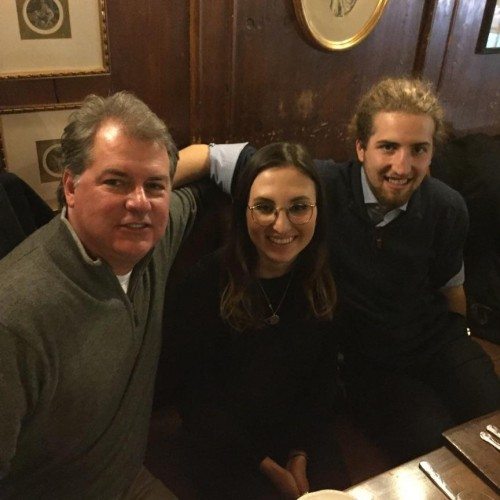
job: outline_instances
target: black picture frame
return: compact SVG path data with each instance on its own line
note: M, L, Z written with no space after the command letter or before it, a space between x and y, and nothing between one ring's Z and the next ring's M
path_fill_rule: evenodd
M500 47L491 48L487 48L486 46L492 23L495 10L495 8L500 0L486 0L480 31L476 48L476 53L481 54L487 54L500 53Z

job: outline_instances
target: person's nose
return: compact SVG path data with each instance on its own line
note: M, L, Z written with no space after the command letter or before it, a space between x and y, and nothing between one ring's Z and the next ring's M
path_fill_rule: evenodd
M412 157L411 152L405 149L406 148L401 148L394 157L392 167L393 172L401 176L405 176L410 174L412 166Z
M280 208L277 212L277 216L275 221L273 225L273 229L278 232L284 232L288 230L291 225L291 224L289 220L285 209L284 208Z
M146 212L150 210L151 206L150 202L144 189L142 186L138 186L131 191L127 196L126 203L126 207L128 210L132 210L140 212Z

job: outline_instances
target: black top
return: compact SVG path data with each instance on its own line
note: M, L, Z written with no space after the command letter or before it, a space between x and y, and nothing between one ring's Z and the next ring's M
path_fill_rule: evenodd
M176 364L175 370L181 373L179 390L181 411L185 423L210 450L221 449L221 441L238 451L238 457L244 456L258 463L266 456L272 453L270 441L279 442L289 450L299 448L313 454L315 450L308 449L308 440L313 436L317 439L324 422L329 418L334 399L336 360L335 340L330 323L308 318L306 300L297 279L289 275L261 282L274 307L278 304L290 279L290 286L279 311L280 321L275 325L252 331L237 332L223 322L219 315L220 296L225 276L221 271L220 250L198 264L178 290L172 338L171 362ZM264 311L268 307L262 295Z

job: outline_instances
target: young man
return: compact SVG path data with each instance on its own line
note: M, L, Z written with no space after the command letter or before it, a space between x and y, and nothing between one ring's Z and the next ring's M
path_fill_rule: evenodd
M435 146L443 136L443 113L437 98L428 85L417 79L385 79L373 87L361 98L351 124L358 161L338 164L330 160L317 162L325 185L329 207L331 265L340 296L334 330L340 334L343 347L346 385L349 396L363 420L394 456L395 460L402 461L426 452L441 445L441 432L456 424L496 409L500 406L500 386L491 361L476 342L466 335L463 261L462 252L468 226L468 218L465 203L459 194L439 181L429 176L429 167ZM230 189L232 174L236 175L254 150L248 144L213 146L210 150L210 159L226 190Z
M0 490L0 498L42 498L59 499L82 498L175 498L171 492L142 466L151 408L154 380L160 344L160 332L165 284L174 257L193 222L201 199L196 188L170 191L178 159L177 149L164 123L142 102L131 94L121 92L105 99L95 96L86 98L81 108L72 115L62 137L65 166L61 196L64 207L61 214L24 241L0 262ZM192 178L204 173L204 168L191 170L187 152L185 177Z

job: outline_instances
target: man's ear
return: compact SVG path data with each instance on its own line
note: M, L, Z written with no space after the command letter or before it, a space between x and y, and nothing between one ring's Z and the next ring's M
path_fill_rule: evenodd
M365 149L360 139L356 139L356 144L355 142L356 147L356 151L358 160L362 163L364 162L365 153Z
M64 194L66 200L66 204L69 208L74 206L74 193L76 185L76 180L74 174L67 169L65 169L62 178L62 182Z

